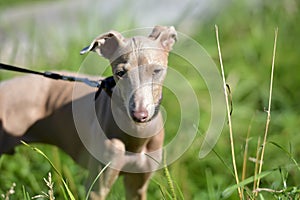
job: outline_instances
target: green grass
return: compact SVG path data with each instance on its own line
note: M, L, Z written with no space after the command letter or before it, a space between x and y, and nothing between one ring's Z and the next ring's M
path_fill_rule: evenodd
M234 1L209 18L205 22L194 25L196 32L192 37L202 45L218 64L218 54L214 29L215 24L219 25L220 40L226 79L232 90L233 104L232 125L234 136L237 167L241 185L236 185L232 170L229 135L227 123L213 151L203 159L198 158L199 151L203 140L203 134L208 124L210 117L210 107L209 94L206 90L205 83L198 78L185 60L171 53L170 60L170 65L188 78L193 88L199 92L197 97L201 111L199 133L188 151L174 163L168 167L177 199L238 199L237 186L244 188L244 196L250 199L299 199L300 173L298 164L300 153L299 119L300 111L299 99L300 77L299 59L300 51L300 28L298 24L300 20L300 6L298 2L292 1L266 0L261 7L251 9L246 1ZM54 194L57 199L64 199L63 184L47 160L29 148L20 145L14 155L6 155L0 158L0 194L4 194L16 183L11 199L24 199L24 196L34 196L48 190L43 178L48 176L48 172L52 173L54 185ZM69 51L60 50L56 52L58 59L50 59L44 51L39 51L35 60L29 60L33 69L47 70L60 69L77 70L84 58L77 54L90 38L78 38L70 36L64 48ZM84 188L84 181L87 176L87 171L75 164L71 159L56 148L46 145L37 146L46 154L66 181L75 199L84 199L87 192ZM275 27L279 28L272 100L271 120L269 129L262 172L259 176L261 180L258 198L253 195L253 181L255 173L255 164L252 160L261 149L267 114L270 74L274 33ZM178 101L169 101L175 97L170 91L166 90L164 94L163 106L168 112L168 120L166 126L166 143L172 139L176 130L179 119ZM165 171L160 169L154 176L148 191L149 199L172 199ZM112 190L109 199L124 199L124 190L122 186L122 180L118 180ZM122 30L134 26L131 19L124 18L112 25L116 30L118 25ZM241 180L242 174L246 139L248 142L245 175L245 179ZM5 79L17 74L0 71L0 78ZM43 45L42 36L36 34L33 39ZM55 42L57 37L54 32L48 37L58 46ZM26 32L30 32L32 27L27 28ZM89 73L97 71L94 67ZM84 31L85 23L81 24ZM12 62L17 58L11 57ZM100 32L93 32L94 36Z

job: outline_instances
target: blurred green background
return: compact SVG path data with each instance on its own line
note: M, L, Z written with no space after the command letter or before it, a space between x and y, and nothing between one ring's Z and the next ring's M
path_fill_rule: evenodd
M295 0L282 0L248 1L244 0L218 1L163 1L97 1L93 0L87 1L33 1L12 0L8 1L0 1L0 61L37 70L70 70L77 71L84 58L79 56L79 51L98 34L113 29L121 32L133 28L161 25L174 25L178 31L187 34L203 46L219 67L214 25L219 25L220 39L226 76L232 91L233 103L233 112L232 119L238 172L241 180L246 139L249 131L246 178L253 176L255 163L248 159L256 156L258 139L262 139L266 123L271 65L275 27L279 27L270 127L264 162L263 171L275 169L272 173L262 179L261 187L283 192L279 193L261 192L258 199L299 199L300 172L291 160L290 156L299 162L300 150L300 138L299 134L300 120L300 91L300 68L299 64L300 48L300 26L300 2ZM235 184L232 169L228 128L226 123L222 134L213 152L201 160L197 157L204 137L200 133L186 153L169 167L173 180L177 183L185 199L224 199L222 192L227 188ZM15 156L4 155L0 159L0 194L5 194L13 183L16 183L16 193L10 199L22 199L24 190L32 196L48 190L42 178L50 171L54 174L49 164L39 155L25 147L19 147ZM88 173L78 166L67 156L54 147L40 145L42 149L57 166L68 181L73 192L78 199L83 199L85 194L84 181ZM189 78L192 85L198 92L201 115L199 132L204 133L210 119L209 94L203 81L196 82L188 64L171 53L169 64ZM166 91L163 104L168 113L168 121L166 125L167 142L173 137L177 126L171 119L177 120L180 112L176 105L169 101L173 96ZM157 182L168 188L163 171L158 171L151 180L148 195L150 199L164 199ZM109 199L122 199L125 193L120 180L114 187ZM60 200L63 196L59 179L54 176L55 196ZM0 79L4 80L20 74L0 71ZM246 185L245 199L253 198L251 191L253 187L251 183ZM239 199L235 192L226 199Z

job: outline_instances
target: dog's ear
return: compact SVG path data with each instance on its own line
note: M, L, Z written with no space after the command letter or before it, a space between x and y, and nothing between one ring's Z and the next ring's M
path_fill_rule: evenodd
M90 51L92 51L96 52L100 55L108 59L110 59L118 48L125 45L125 39L119 32L115 31L110 31L110 32L103 34L94 39L90 45L82 49L80 52L81 55L86 53Z
M174 44L177 40L177 33L174 27L172 26L168 27L164 26L155 26L152 31L152 32L149 36L149 38L159 41L164 49L169 52L170 51L171 51Z

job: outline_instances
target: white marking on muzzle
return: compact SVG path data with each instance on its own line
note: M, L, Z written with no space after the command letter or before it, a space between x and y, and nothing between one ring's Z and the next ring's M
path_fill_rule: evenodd
M153 97L152 92L152 85L150 84L145 84L141 86L131 95L133 95L130 101L131 101L129 107L129 112L135 121L145 122L152 118L155 112L155 106Z

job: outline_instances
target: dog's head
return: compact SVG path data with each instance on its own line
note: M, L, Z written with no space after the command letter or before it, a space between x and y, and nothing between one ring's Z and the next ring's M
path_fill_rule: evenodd
M168 54L176 40L177 34L174 27L156 26L148 37L141 36L137 36L130 38L125 38L119 32L111 31L99 36L87 47L82 50L81 55L89 51L93 51L106 58L110 61L112 68L113 75L118 87L114 90L121 97L126 109L128 115L136 122L142 123L150 120L155 117L159 109L160 102L162 98L162 86L166 73L168 61Z

